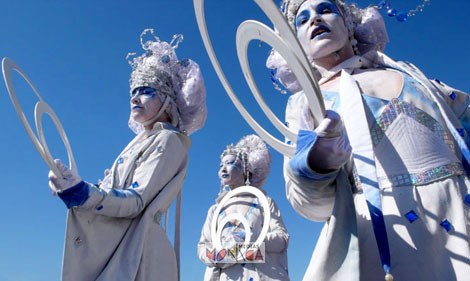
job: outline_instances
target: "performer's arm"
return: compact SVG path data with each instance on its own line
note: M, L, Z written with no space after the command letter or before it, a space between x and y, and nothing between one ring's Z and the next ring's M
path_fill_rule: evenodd
M289 235L284 224L282 220L281 214L275 202L269 197L271 217L270 221L269 230L265 239L265 248L267 252L277 252L279 253L284 251L287 247L289 239Z
M85 182L81 184L81 189L73 190L75 186L58 194L66 204L68 208L74 207L80 210L90 210L99 214L112 217L132 218L138 215L178 173L186 168L187 158L187 149L177 135L174 132L164 131L156 138L155 143L151 146L153 150L148 157L143 160L135 170L132 183L127 189L121 190L111 188L106 190ZM76 200L77 195L85 197L81 200Z

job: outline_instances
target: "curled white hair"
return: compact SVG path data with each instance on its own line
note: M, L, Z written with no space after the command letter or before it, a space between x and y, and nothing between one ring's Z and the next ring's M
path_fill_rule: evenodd
M150 87L155 89L166 97L170 98L170 104L166 110L172 121L172 124L181 131L189 135L203 126L205 122L207 114L207 110L205 101L206 93L204 80L198 64L189 59L178 60L175 50L182 41L184 37L180 34L174 35L170 43L160 40L154 33L154 29L145 29L142 33L140 39L144 54L130 59L136 53L129 53L127 59L132 68L131 76L129 81L131 94L136 88L143 87ZM136 134L143 130L143 125L137 122L131 116L129 122L129 126ZM151 34L151 39L144 42L144 37Z
M221 159L226 155L234 155L237 157L237 161L241 161L244 172L245 180L248 180L250 185L261 188L269 174L271 160L271 156L267 147L263 140L256 135L247 135L241 139L236 145L230 144L227 148L221 155Z

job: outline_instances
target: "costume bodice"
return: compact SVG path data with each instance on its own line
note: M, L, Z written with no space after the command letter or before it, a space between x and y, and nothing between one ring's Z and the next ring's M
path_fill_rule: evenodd
M407 75L403 73L403 86L397 98L386 100L371 96L366 93L361 94L366 113L376 161L377 175L381 188L396 186L422 185L454 175L462 174L463 170L457 155L460 155L457 146L448 130L436 104L425 94L426 92L418 82ZM323 94L325 106L341 113L341 101L337 92L325 91Z

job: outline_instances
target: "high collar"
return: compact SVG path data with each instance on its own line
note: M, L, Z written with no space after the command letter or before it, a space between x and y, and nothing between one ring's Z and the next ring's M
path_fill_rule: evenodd
M336 75L343 70L345 70L351 73L354 69L364 67L370 67L371 63L368 59L361 56L356 55L342 62L334 67L330 69L327 69L320 66L316 66L322 77L319 81L320 85L325 83L335 76Z
M181 133L178 129L169 123L165 122L155 122L150 130L145 130L142 132L143 136L148 137L155 134L163 129L173 131L179 133Z

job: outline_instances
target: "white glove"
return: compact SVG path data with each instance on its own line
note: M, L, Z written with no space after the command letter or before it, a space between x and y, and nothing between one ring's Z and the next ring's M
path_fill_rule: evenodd
M309 166L315 171L322 173L326 173L341 168L344 164L348 162L351 157L352 150L340 116L338 113L332 110L326 110L325 119L321 121L317 128L314 130L318 137L316 141L309 151L308 160Z
M54 159L54 163L62 175L62 177L55 175L52 170L48 173L49 181L49 186L53 193L61 192L76 185L82 181L79 175L74 172L64 165L60 159Z

